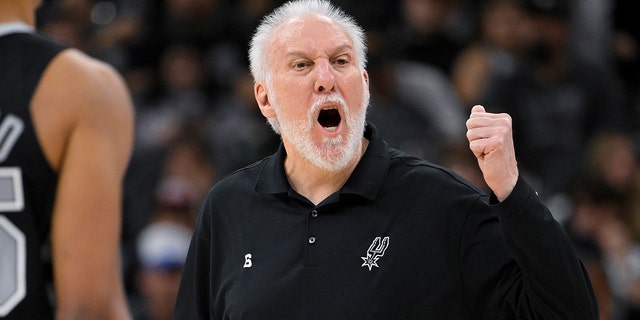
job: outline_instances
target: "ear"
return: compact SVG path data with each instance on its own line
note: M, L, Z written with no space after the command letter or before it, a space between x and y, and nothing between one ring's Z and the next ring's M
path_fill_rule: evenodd
M367 85L368 87L369 85L369 77L367 71L363 71L363 76L364 80Z
M276 116L275 112L270 102L268 94L268 90L263 82L256 82L254 85L254 95L261 112L264 117L268 118L272 118Z

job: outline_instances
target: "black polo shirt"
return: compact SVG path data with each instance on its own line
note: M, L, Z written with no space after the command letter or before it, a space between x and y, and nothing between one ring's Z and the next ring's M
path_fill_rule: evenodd
M205 201L190 248L173 319L510 319L520 315L524 319L595 319L595 304L588 280L564 232L526 183L520 180L509 198L497 205L488 204L490 198L447 169L408 155L387 146L372 125L368 123L365 136L370 142L367 151L344 187L316 206L293 190L287 180L283 166L286 153L282 145L274 155L230 175L215 185Z

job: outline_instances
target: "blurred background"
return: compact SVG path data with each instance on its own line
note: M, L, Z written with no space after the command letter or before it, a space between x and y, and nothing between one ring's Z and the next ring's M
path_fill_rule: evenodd
M473 104L483 104L491 112L509 112L514 120L514 135L520 168L567 230L586 266L597 294L602 319L621 320L640 319L640 78L640 19L631 0L337 0L333 2L355 17L367 32L370 82L372 94L368 117L392 146L451 168L481 188L487 190L465 138L465 120ZM285 1L268 0L45 0L38 12L38 30L112 65L126 78L136 109L136 143L125 186L123 242L123 267L130 304L136 319L170 319L189 238L203 198L210 187L224 175L273 153L279 141L260 114L253 96L253 83L248 70L247 45L261 17Z

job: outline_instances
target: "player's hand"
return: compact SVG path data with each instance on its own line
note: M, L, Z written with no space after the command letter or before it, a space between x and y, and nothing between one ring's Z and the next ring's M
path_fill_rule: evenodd
M477 158L479 166L483 174L485 181L489 187L495 194L500 202L503 200L511 193L518 179L518 171L512 135L512 118L507 114L503 113L499 114L489 113L485 111L484 107L477 105L472 108L470 118L466 121L467 130L467 137L469 141L471 150Z

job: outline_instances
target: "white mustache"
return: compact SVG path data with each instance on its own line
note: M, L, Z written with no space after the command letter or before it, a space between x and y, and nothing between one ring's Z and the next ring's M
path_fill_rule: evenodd
M340 105L347 115L348 113L348 107L345 100L340 96L336 94L330 94L332 95L322 96L315 101L312 105L309 111L310 116L312 116L323 106L329 104L336 104Z

